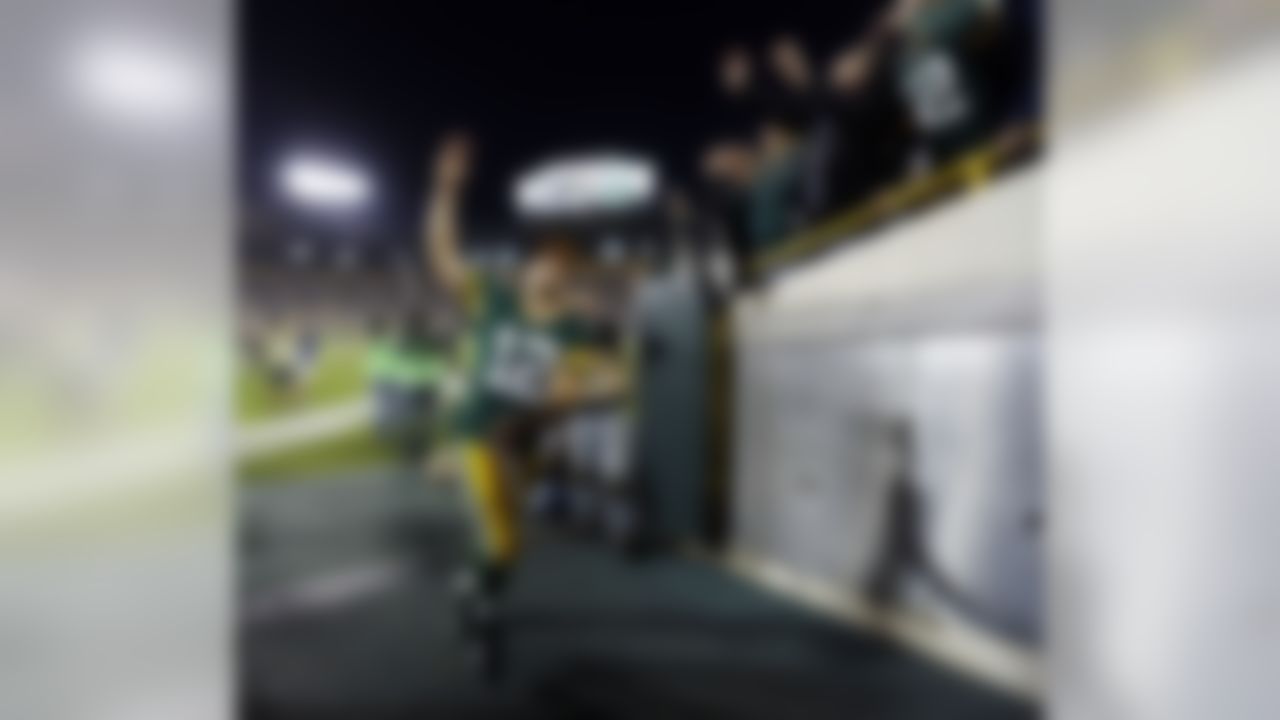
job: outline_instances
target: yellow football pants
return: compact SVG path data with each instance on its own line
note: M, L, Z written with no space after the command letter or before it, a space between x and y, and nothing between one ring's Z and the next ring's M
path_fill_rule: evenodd
M482 557L486 563L506 567L514 562L519 548L518 510L514 490L506 473L501 455L490 443L479 441L467 441L462 447L465 481Z

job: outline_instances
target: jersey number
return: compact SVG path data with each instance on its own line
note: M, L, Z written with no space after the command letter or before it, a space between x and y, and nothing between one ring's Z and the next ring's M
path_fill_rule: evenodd
M558 354L556 344L543 333L512 325L504 325L496 330L486 381L489 388L498 395L526 404L534 403L541 400Z

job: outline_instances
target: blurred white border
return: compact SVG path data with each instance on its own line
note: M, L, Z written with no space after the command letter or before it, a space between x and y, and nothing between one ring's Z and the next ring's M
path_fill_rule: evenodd
M1280 123L1280 47L1274 2L1059 4L1053 78L1057 100L1046 226L1050 364L1049 396L1052 491L1051 703L1054 717L1095 720L1265 719L1280 716L1274 673L1280 665L1280 574L1271 555L1280 544L1280 492L1274 478L1280 459L1272 430L1280 413L1278 313L1280 306L1280 205L1274 197L1280 178L1273 138Z
M230 510L227 421L231 299L231 13L228 4L203 0L105 0L94 2L16 0L0 7L0 479L0 718L212 718L230 715Z

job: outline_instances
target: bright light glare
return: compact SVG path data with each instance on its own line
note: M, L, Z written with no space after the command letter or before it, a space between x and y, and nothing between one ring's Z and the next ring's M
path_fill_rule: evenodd
M362 205L368 201L371 191L369 179L360 171L339 161L317 157L299 157L290 160L283 166L280 178L284 191L295 200L311 206L334 209L348 209Z
M644 160L616 155L592 155L565 158L543 164L517 178L514 194L517 208L522 213L537 216L584 214L595 212L616 212L635 208L652 201L657 189L657 173L652 164Z
M170 122L188 117L200 109L210 90L209 83L197 72L192 60L173 48L137 39L111 38L96 38L83 43L75 49L70 69L73 92L97 114L134 123Z

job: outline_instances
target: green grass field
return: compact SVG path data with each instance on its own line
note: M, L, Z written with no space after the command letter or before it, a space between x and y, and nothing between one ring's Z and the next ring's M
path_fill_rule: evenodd
M242 361L237 370L237 418L241 425L279 418L295 413L303 412L358 399L366 389L365 376L365 355L368 345L363 339L355 337L336 337L327 339L323 346L316 368L305 387L295 394L282 394L272 387L265 372Z
M286 395L273 389L263 369L240 363L237 374L237 419L242 428L357 400L366 392L365 361L367 343L359 337L337 337L327 339L315 370L308 383L297 393ZM278 451L241 460L237 465L241 480L257 482L307 478L366 469L391 462L392 455L368 427L359 427L338 435Z

